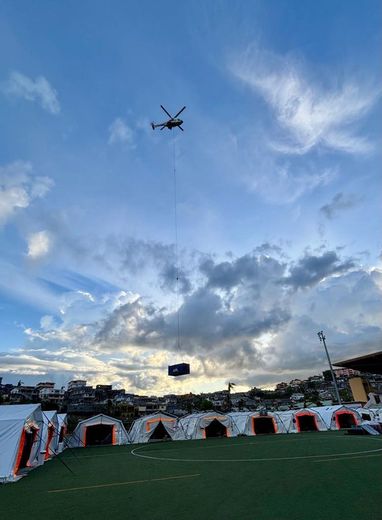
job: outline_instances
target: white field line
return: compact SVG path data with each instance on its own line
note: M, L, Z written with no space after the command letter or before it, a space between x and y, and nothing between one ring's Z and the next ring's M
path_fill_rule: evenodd
M197 477L201 475L199 474L191 474L187 475L182 475L172 476L157 478L142 480L130 481L111 483L101 484L89 486L85 486L79 487L58 489L52 490L48 490L48 493L59 493L64 492L84 490L104 488L109 487L121 486L135 484L139 484L151 482L166 481L171 480L191 478Z
M348 452L336 453L325 455L322 454L318 455L310 455L287 457L249 458L251 459L187 459L181 458L159 457L141 454L142 453L136 453L147 446L142 446L131 450L131 454L138 457L154 460L182 462L266 462L279 461L298 460L323 459L337 457L345 457L353 455L360 455L372 453L382 452L382 448L371 450L356 451Z

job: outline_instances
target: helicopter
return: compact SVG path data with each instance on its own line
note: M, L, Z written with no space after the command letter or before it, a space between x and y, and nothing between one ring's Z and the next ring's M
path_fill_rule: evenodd
M183 111L186 107L185 105L174 117L170 115L170 113L161 105L160 105L163 111L168 115L170 119L164 123L156 124L153 121L151 124L152 129L154 130L159 127L162 130L167 127L170 131L172 128L177 127L181 130L184 131L184 130L181 126L183 122L184 121L178 118L178 117Z

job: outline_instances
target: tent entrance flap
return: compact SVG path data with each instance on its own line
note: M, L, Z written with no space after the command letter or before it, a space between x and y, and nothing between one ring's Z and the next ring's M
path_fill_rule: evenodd
M221 422L216 419L214 419L209 425L205 427L205 434L206 438L213 437L227 437L227 429Z
M113 444L113 433L114 425L104 424L98 424L96 425L87 426L86 429L85 446L93 445L102 445Z
M172 440L171 437L164 426L162 422L163 421L159 421L157 425L150 436L150 437L149 441L168 440Z
M51 457L50 448L51 442L52 442L55 431L55 429L54 425L50 424L49 423L48 429L48 433L46 446L45 451L45 460L49 459L50 455Z
M271 434L276 433L275 428L274 422L272 418L273 417L254 417L252 418L253 424L253 432L256 434Z
M60 430L59 437L59 443L62 443L64 440L66 431L66 427L64 426L62 426Z
M310 431L318 431L316 420L314 415L303 414L296 417L297 424L299 432Z
M32 429L31 431L23 431L23 443L22 450L19 462L16 469L16 474L21 470L27 467L29 459L31 455L32 448L34 443L36 434L36 430Z
M339 429L348 428L350 428L357 425L353 414L351 413L340 413L336 415L336 419L337 423Z

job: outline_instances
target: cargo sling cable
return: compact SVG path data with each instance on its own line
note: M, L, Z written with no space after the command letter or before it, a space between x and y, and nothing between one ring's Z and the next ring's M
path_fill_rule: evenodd
M174 220L175 242L175 277L176 275L175 284L176 299L177 319L177 349L179 353L181 349L180 342L180 320L179 297L179 265L178 242L178 230L177 207L177 189L176 166L176 139L174 136L173 143L173 180L174 202Z
M181 344L180 340L181 334L180 319L179 296L179 278L180 274L179 261L178 236L177 202L176 152L176 139L174 136L173 143L173 158L174 208L175 247L174 245L175 261L175 282L177 325L177 332L176 349L179 354L181 350ZM162 123L157 124L151 123L152 129L160 128L160 130L177 128L183 132L184 130L182 126L183 122L178 116L185 110L185 106L174 116L172 116L163 105L160 105L162 109L170 119ZM189 364L185 363L182 363L168 366L168 376L179 376L189 374L190 370Z

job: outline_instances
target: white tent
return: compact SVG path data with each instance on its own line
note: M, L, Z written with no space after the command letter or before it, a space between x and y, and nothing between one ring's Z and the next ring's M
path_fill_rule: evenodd
M56 455L58 451L59 431L58 420L57 415L57 411L42 411L43 421L43 426L41 436L40 454L41 458L41 462L46 461Z
M289 413L290 417L290 421L288 429L288 433L293 433L311 431L325 431L328 429L324 420L319 412L318 408L302 408L304 409L293 410L286 413L280 414L287 420L287 413Z
M81 447L85 447L93 445L123 445L129 443L127 433L122 421L103 414L100 414L90 418L80 421L77 425L68 442L68 446L72 448Z
M39 404L30 404L26 405L4 405L0 406L0 483L16 481L21 478L20 471L26 468L32 468L38 465L40 442L40 434L43 422L42 418L41 407Z
M67 433L67 414L57 414L58 424L58 432L59 436L58 445L58 450L56 450L60 453L64 450L66 446L66 442L65 437Z
M143 443L161 440L172 440L175 436L177 424L177 418L165 413L157 413L155 414L139 418L135 420L129 432L129 438L131 443Z
M281 416L278 412L268 412L264 413L258 412L233 412L228 414L233 420L237 428L239 434L244 435L270 434L271 433L287 433L288 429Z
M320 414L324 421L328 429L332 430L336 429L338 430L344 428L351 428L352 426L356 426L361 423L361 416L357 409L351 408L347 406L341 405L336 405L332 406L312 408Z
M239 435L239 431L232 418L228 415L221 414L217 412L212 411L210 412L190 414L184 417L179 420L176 435L176 440L203 439L213 437L231 437Z

